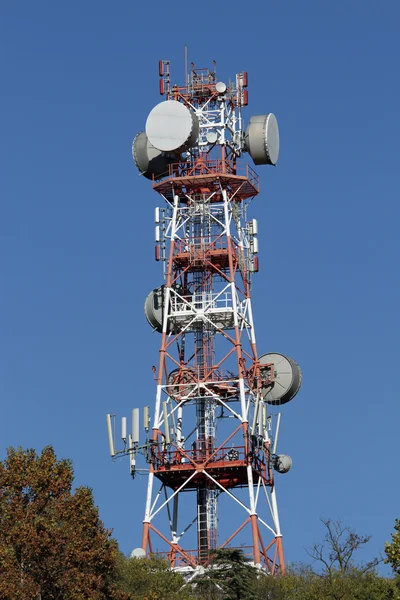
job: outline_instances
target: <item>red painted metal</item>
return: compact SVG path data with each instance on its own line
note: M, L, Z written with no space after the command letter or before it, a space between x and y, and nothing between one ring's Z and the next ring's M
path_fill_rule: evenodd
M254 446L248 423L244 421L219 445L205 437L194 448L184 449L175 443L166 444L165 434L157 428L153 428L150 464L150 473L174 493L184 487L185 492L223 488L228 491L249 485L249 476L253 483L272 488L274 484L269 443ZM234 320L229 332L216 326L216 331L230 348L220 359L216 360L212 336L203 335L201 346L195 344L189 349L183 332L178 329L173 335L162 334L156 379L159 387L170 386L170 396L177 406L182 403L193 385L205 384L226 405L239 394L237 380L227 373L227 365L236 356L236 372L250 390L260 389L261 382L256 341L251 341L245 350L240 325ZM190 298L196 285L202 294L212 294L214 277L232 284L239 298L250 299L250 284L243 257L243 248L229 235L204 236L193 234L189 241L182 238L170 240L166 271L166 285L168 289L179 282L181 299ZM250 166L239 161L222 147L218 159L192 154L180 162L169 165L168 172L161 181L153 181L153 188L170 204L177 196L181 206L190 208L196 197L208 198L210 203L221 203L224 194L229 196L230 202L239 204L259 194L259 178ZM276 536L268 546L264 546L257 515L253 513L229 535L220 548L226 547L246 525L250 525L252 543L249 548L253 562L262 565L271 572L284 571L284 561L281 536ZM144 522L142 545L146 552L150 545L150 530L170 546L168 556L171 566L189 565L194 567L207 564L210 556L200 552L200 541L197 551L183 549L178 543L172 542L149 522ZM190 88L173 86L170 97L195 106L216 95L216 78L214 72L209 74L206 84L198 75L193 77ZM240 432L243 442L235 446L233 454L228 442ZM242 105L248 105L248 89L242 89ZM248 86L248 72L242 72L242 88ZM258 272L258 257L253 257L253 272ZM159 75L165 76L164 62L159 62ZM160 94L166 93L164 79L160 79ZM161 249L156 245L156 260L161 260ZM268 554L272 549L274 553L272 559ZM193 290L188 290L188 280ZM197 74L202 70L191 71Z

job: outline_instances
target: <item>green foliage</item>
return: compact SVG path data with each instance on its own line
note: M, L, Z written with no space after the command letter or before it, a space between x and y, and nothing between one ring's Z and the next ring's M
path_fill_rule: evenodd
M393 580L384 578L371 571L365 572L354 567L344 572L332 570L330 574L317 574L307 565L289 569L288 574L280 579L280 587L283 594L281 597L289 600L394 600L398 598L397 589Z
M181 575L171 570L168 563L164 559L154 556L150 558L126 558L120 554L118 567L119 581L119 588L128 595L129 600L185 600L190 597L189 592L184 586L185 582Z
M385 546L386 557L385 562L390 564L394 572L400 577L400 520L396 518L395 525L395 533L392 534L392 543L386 543Z
M243 553L237 549L224 549L215 551L211 559L210 564L204 573L195 578L190 586L191 592L194 598L209 600L258 600L258 596L254 595L257 585L257 580L261 573L255 568L246 563ZM260 576L264 577L264 573Z
M386 562L391 564L397 579L380 578L375 570L380 558L365 564L356 564L355 559L357 551L369 542L369 536L361 536L337 521L324 520L325 536L322 542L313 545L309 552L313 561L312 565L291 566L285 576L271 576L249 565L241 551L234 549L216 550L207 569L188 584L180 574L171 570L168 563L160 557L132 559L123 556L100 520L89 488L81 487L72 492L73 470L70 460L57 460L52 447L46 447L39 456L34 450L9 449L7 459L0 463L0 600L321 600L400 600L400 520L396 521L392 542L385 545Z
M91 490L82 486L72 493L73 471L70 460L57 460L52 447L45 447L40 456L33 450L9 449L7 459L0 464L0 600L18 600L22 598L32 600L80 600L87 599L102 600L125 597L112 587L117 554L116 544L110 539L110 532L105 529L99 518Z

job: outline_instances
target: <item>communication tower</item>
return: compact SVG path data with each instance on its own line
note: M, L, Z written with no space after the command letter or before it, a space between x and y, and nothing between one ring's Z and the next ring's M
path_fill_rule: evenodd
M122 419L123 450L116 451L112 415L107 415L110 450L112 457L129 454L131 475L135 475L137 454L143 454L148 464L148 482L143 525L142 548L133 552L137 557L164 549L172 567L191 574L208 565L213 549L235 546L238 534L247 532L247 543L242 548L251 563L272 573L285 570L274 473L286 473L292 465L291 457L276 453L281 416L276 407L291 400L301 387L301 372L296 362L277 352L258 354L251 301L251 278L258 270L258 223L246 215L249 203L259 192L259 175L241 158L248 152L255 165L276 165L279 152L278 122L272 113L251 117L246 128L241 114L248 101L248 74L243 72L227 83L217 80L215 62L212 69L199 69L192 63L183 86L171 85L169 61L159 61L159 90L164 99L151 110L144 130L135 137L132 148L134 161L142 175L152 181L153 189L162 197L162 206L155 209L155 259L162 264L164 282L149 293L145 303L145 315L152 328L161 334L158 368L152 367L157 385L152 420L149 407L144 407L145 444L139 444L139 409L134 409L132 415L132 433L127 436L126 418ZM219 500L227 499L244 514L240 521L236 521L236 513L227 506L218 514ZM182 523L182 504L185 516L192 514L187 523ZM218 534L219 522L225 535L224 540Z

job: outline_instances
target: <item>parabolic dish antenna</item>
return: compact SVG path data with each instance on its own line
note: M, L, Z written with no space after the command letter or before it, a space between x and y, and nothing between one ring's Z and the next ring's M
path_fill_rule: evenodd
M290 456L281 454L283 455L277 455L273 461L273 466L276 471L280 473L287 473L290 469L292 466L292 460Z
M216 84L216 88L217 92L222 93L224 93L226 91L227 87L225 83L223 82L217 82Z
M164 176L168 175L168 166L174 162L178 161L177 157L166 155L151 144L145 132L141 132L133 139L132 150L132 155L137 168L146 178L151 179L153 178L158 179Z
M189 149L196 143L199 132L199 124L197 116L183 104L174 100L168 100L158 104L153 108L148 117L146 123L146 133L149 140L154 147L165 152L170 152L183 151Z
M273 379L273 383L261 388L261 393L265 402L274 405L281 405L286 403L293 399L301 387L302 377L302 373L300 367L294 360L279 353L269 353L261 356L259 360L261 376L266 379Z
M193 391L196 385L196 373L190 369L187 369L183 372L178 369L175 369L169 374L168 379L168 386L167 391L169 395L175 398L177 397L180 398L187 396Z
M147 296L144 307L145 317L153 329L161 333L163 329L163 324L166 290L165 284L155 289ZM167 333L175 333L175 327L171 325L171 320L168 320Z
M218 139L218 135L216 132L210 131L206 134L207 143L214 144L216 143Z
M246 148L256 165L261 165L265 164L276 165L279 154L279 130L277 120L273 113L251 117L250 121L245 133L245 142Z
M144 548L135 548L131 553L131 558L145 558L146 556L146 552L142 549Z

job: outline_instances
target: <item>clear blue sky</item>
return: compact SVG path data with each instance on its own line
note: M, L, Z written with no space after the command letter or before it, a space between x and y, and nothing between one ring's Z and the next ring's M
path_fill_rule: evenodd
M1 387L0 458L4 458L8 445L40 448L53 443L59 456L73 458L77 483L92 486L103 518L126 553L139 544L146 482L130 480L127 461L110 462L106 438L104 413L128 414L132 407L153 403L155 390L150 367L157 362L159 335L152 333L143 315L144 296L161 281L161 269L153 260L153 210L159 202L148 181L138 177L131 156L131 139L143 128L148 112L159 101L157 59L171 59L174 79L183 79L183 44L189 45L189 59L204 67L216 59L219 78L226 80L245 68L249 73L249 105L246 116L274 111L281 126L281 155L278 168L258 167L263 191L251 207L260 224L260 272L254 281L254 306L259 352L280 351L294 357L304 369L303 391L283 409L281 448L293 457L293 471L277 480L287 560L307 560L304 548L323 536L319 517L339 518L360 532L374 536L364 558L381 552L399 514L399 295L399 72L400 6L398 0L301 1L222 3L109 2L88 0L81 2L7 2L2 5L1 43Z

